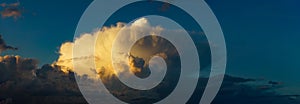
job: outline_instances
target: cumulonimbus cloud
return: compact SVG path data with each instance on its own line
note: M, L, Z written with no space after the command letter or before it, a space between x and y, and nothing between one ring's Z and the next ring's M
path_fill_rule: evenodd
M69 70L81 75L85 74L89 75L95 73L91 73L91 69L93 65L93 61L99 62L96 65L96 69L95 69L97 73L106 73L102 75L109 77L114 73L120 73L124 71L122 68L118 68L118 70L112 70L111 57L111 52L113 47L114 41L120 30L123 29L128 32L129 30L130 34L125 36L123 40L133 41L137 41L136 35L139 35L137 30L142 29L147 30L147 32L155 33L159 33L163 29L159 27L151 27L147 19L141 18L130 25L126 28L124 23L119 23L115 26L109 27L105 27L92 33L82 34L80 37L76 38L74 42L67 42L62 44L59 51L60 55L59 59L53 64L64 67L62 69L65 73ZM129 57L128 53L122 53L125 57L116 57L123 61ZM76 44L76 48L79 48L75 57L72 55L75 44ZM79 70L74 70L73 66L75 63ZM157 41L156 37L154 35L152 41ZM151 46L152 45L156 45L158 42L152 42ZM142 39L138 44L144 44ZM103 68L106 69L105 72L101 72ZM121 47L120 45L116 47ZM128 62L128 60L125 61Z

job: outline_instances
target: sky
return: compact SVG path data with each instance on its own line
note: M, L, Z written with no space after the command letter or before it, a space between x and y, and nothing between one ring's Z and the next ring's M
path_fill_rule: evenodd
M289 92L295 92L300 94L300 90L296 89L300 84L300 64L299 66L300 52L300 29L299 31L300 23L300 0L281 0L271 1L253 0L249 1L233 0L205 0L217 17L223 31L227 48L228 61L226 70L226 74L250 78L258 78L279 81L292 88ZM16 17L6 17L2 14L0 18L0 34L4 37L7 44L18 48L18 52L12 50L1 53L1 55L8 55L12 54L33 58L39 60L39 66L49 63L52 63L58 59L59 55L58 51L61 44L68 41L73 41L74 33L78 22L82 14L91 2L91 0L85 0L63 1L59 0L35 1L20 1L19 9L21 14ZM18 2L13 0L1 0L0 3L13 3ZM0 11L3 11L6 7L0 6ZM175 2L178 0L174 0L170 2Z
M207 0L219 20L223 30L226 41L228 52L228 72L245 76L252 76L264 78L271 78L276 80L294 83L299 83L299 79L298 74L300 70L299 62L297 61L300 57L299 53L300 51L299 44L300 32L299 30L300 22L299 18L300 14L297 10L299 10L299 1L295 0L291 0L285 1L281 0L275 1L258 1L260 0L246 1L232 0L228 1L212 0Z
M32 57L36 58L40 60L40 66L47 63L51 63L56 60L58 56L57 52L60 45L64 42L73 40L74 31L75 31L77 23L79 20L81 15L90 2L89 0L78 0L75 2L63 2L56 0L49 1L36 1L33 4L32 1L20 1L20 7L22 11L22 16L16 19L12 18L5 18L1 17L0 22L0 32L6 39L8 43L14 43L13 45L20 48L19 51L9 52L10 53L17 54L26 57ZM3 0L9 2L14 3L17 1L11 0Z

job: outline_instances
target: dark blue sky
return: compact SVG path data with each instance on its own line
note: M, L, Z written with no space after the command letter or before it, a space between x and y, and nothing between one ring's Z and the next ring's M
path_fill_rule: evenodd
M209 0L208 3L214 11L223 29L224 35L225 35L228 52L228 64L227 72L236 75L247 77L254 77L270 79L284 82L287 85L291 87L290 92L299 93L299 89L292 89L300 86L300 79L299 75L300 71L299 61L300 57L300 41L299 43L300 35L300 12L297 10L300 10L299 1L295 0L278 0L270 2L270 1L255 0L249 1L232 0L228 1L214 0Z
M225 36L228 52L228 62L227 73L245 77L263 78L282 81L291 86L300 86L300 64L299 66L300 52L300 27L300 1L296 0L278 0L274 1L264 0L253 0L249 1L241 0L207 0L207 2L219 20ZM92 0L76 0L72 1L66 0L47 0L42 1L20 1L23 10L22 17L17 19L9 18L0 18L0 32L8 44L19 48L19 51L9 51L1 54L17 54L26 57L32 57L40 60L40 64L51 63L56 60L58 56L57 52L60 45L64 42L73 40L74 33L77 23L85 9ZM6 2L15 2L12 0L3 0Z
M228 52L228 65L227 72L234 74L245 76L252 76L264 78L270 78L281 81L292 83L300 83L299 77L300 69L299 63L300 55L300 41L299 43L300 35L300 29L299 31L300 23L300 1L296 0L280 0L272 1L264 0L266 1L258 0L245 1L237 0L228 0L224 1L220 0L207 0L208 3L216 15L223 29L226 41Z
M16 20L12 18L5 18L0 19L0 32L3 36L8 44L10 44L19 48L19 51L14 52L8 51L10 52L6 52L10 54L12 53L20 55L24 57L32 57L40 60L40 64L51 63L57 59L58 55L56 52L58 51L58 47L64 42L73 40L74 31L75 31L77 23L79 20L81 15L84 11L86 7L90 4L91 0L77 0L73 2L63 2L59 0L51 0L49 1L32 1L20 1L20 5L23 9L22 17ZM8 2L14 2L16 1L10 0L5 0Z

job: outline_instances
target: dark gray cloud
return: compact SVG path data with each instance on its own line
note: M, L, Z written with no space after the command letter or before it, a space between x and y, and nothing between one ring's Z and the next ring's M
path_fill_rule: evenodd
M221 88L218 94L214 100L212 104L223 104L224 102L232 104L299 104L300 100L299 95L282 95L276 91L279 87L280 88L285 86L280 83L282 82L271 81L267 81L254 79L250 79L237 77L228 76L228 74L225 78Z
M19 49L11 46L6 45L5 41L3 39L1 33L0 35L0 55L3 51L8 50L15 50Z
M60 67L56 66L48 65L49 64L44 65L40 68L37 67L37 60L26 58L22 58L19 56L5 56L1 57L0 68L0 103L2 98L3 101L10 101L14 104L34 104L41 103L52 104L56 103L60 104L71 103L86 103L79 90L76 83L75 78L75 73L69 72L71 73L65 73L60 70Z
M79 90L76 83L75 78L76 73L71 72L69 73L65 73L60 70L60 66L54 66L48 64L44 65L40 68L37 67L37 61L33 59L26 58L22 58L19 56L5 56L1 57L0 68L1 73L0 78L1 79L0 86L0 101L12 102L16 104L20 103L27 104L43 103L50 104L57 103L55 104L76 103L87 103L84 99ZM224 81L220 90L213 102L213 104L223 104L224 102L232 104L263 104L267 103L278 104L296 104L300 102L299 95L283 95L277 94L274 90L278 88L280 82L272 81L265 81L265 83L260 83L261 80L236 77L226 75ZM144 99L156 100L165 92L159 90L152 92L147 92L147 94L142 94L127 88L127 87L114 83L117 79L117 77L112 77L110 82L106 82L107 86L113 89L112 93L122 99L128 99L132 102L140 102ZM133 97L124 96L125 93L129 93L133 95ZM195 90L200 90L205 87L205 85L198 84L203 87ZM261 86L268 86L268 89L259 88ZM207 80L207 78L200 78L200 80ZM250 84L253 83L259 83L260 84ZM192 100L190 103L194 103Z
M71 72L67 73L62 72L60 66L50 65L49 64L43 65L40 69L38 66L38 60L30 58L23 58L20 56L8 55L0 56L0 104L11 104L9 103L18 104L41 104L39 103L51 104L80 103L86 103L79 90L76 83L75 78L76 74ZM0 38L1 47L1 51L9 49L8 47L14 48L10 46L7 46L2 38Z

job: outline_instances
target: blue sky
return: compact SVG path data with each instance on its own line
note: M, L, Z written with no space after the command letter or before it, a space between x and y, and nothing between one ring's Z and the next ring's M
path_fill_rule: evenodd
M243 0L206 0L217 17L223 30L227 46L228 56L227 73L234 75L246 77L261 78L269 79L283 82L288 85L293 86L299 86L300 80L299 74L300 70L299 60L300 58L300 47L299 49L300 41L300 29L299 31L300 23L300 1L296 0L280 0L274 1L264 0L266 1L258 0L245 1ZM56 60L58 56L57 52L60 45L64 42L73 40L74 33L77 23L85 9L92 0L77 0L71 1L51 0L43 1L20 1L23 10L22 17L17 19L11 18L0 18L0 34L2 34L7 44L18 47L20 51L8 51L1 54L17 54L26 57L32 57L40 60L40 64L51 63ZM16 2L12 0L3 0L6 2Z
M236 75L247 77L253 77L269 79L280 81L291 87L296 87L300 86L300 79L299 75L300 71L299 61L300 55L299 41L300 37L300 30L299 32L300 22L299 1L295 0L290 0L286 1L282 0L271 1L262 1L258 0L250 1L244 1L234 0L223 2L219 0L209 0L208 2L218 18L220 23L222 26L226 41L228 52L228 64L227 72ZM299 93L299 89L295 89L290 91Z
M292 83L299 83L300 81L298 75L300 71L299 61L300 55L299 41L300 37L300 30L299 32L300 22L299 1L295 0L291 0L285 1L286 0L268 1L254 0L250 1L230 0L229 1L213 0L208 0L208 2L218 18L224 33L228 50L228 67L227 71L234 74L245 76L253 77L253 76L257 77L277 80Z
M11 50L6 53L12 54L11 53L20 55L24 57L31 57L39 59L41 64L51 63L57 59L58 55L56 52L58 51L58 47L64 42L68 41L72 41L75 29L78 21L81 15L90 2L89 0L76 0L76 2L63 2L56 0L51 0L49 1L34 1L34 3L31 1L21 1L20 6L24 9L23 12L22 17L16 20L12 18L5 18L0 19L0 32L5 38L7 44L11 44L19 48L19 51L12 52ZM16 2L11 0L7 0L7 2Z

